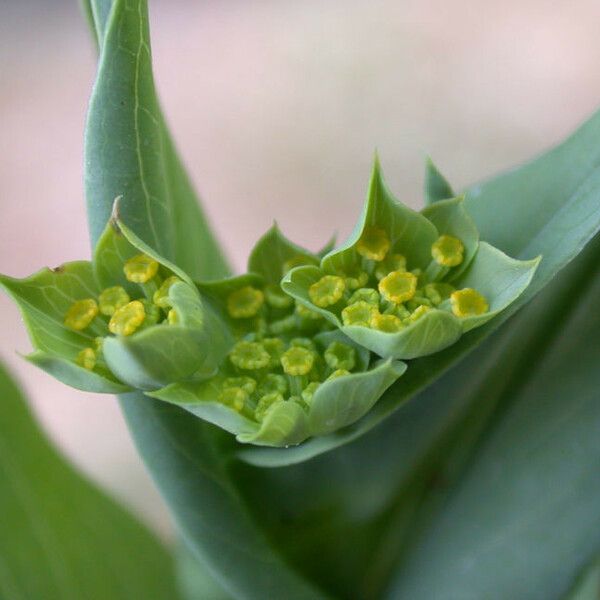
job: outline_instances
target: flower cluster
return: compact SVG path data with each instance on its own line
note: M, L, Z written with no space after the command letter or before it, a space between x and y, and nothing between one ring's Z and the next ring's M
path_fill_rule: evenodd
M486 322L520 295L532 278L538 261L516 261L479 239L477 229L465 211L461 197L440 201L417 213L399 203L388 192L376 162L364 213L353 235L343 246L314 254L287 240L275 226L259 240L250 256L247 274L218 281L198 282L150 248L118 219L118 208L94 250L93 262L72 262L53 270L47 268L21 281L0 275L0 282L20 305L35 349L28 359L65 383L84 390L113 393L139 389L147 395L175 405L230 432L242 442L274 446L297 444L309 437L333 432L362 418L408 367L397 359L412 359L436 352L454 343L463 333Z

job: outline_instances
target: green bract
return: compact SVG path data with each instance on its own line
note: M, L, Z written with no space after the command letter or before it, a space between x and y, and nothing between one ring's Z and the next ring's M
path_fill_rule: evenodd
M211 307L203 301L195 286L185 273L158 255L141 241L115 216L105 230L95 250L93 261L67 263L55 269L45 269L23 280L0 276L0 282L20 307L35 349L28 359L66 384L87 391L114 393L135 389L152 390L182 379L204 377L214 372L231 344L231 333L223 327Z
M93 261L67 264L53 270L44 270L22 281L5 277L0 280L22 309L36 351L27 358L65 383L84 390L110 393L141 389L156 398L181 406L199 417L235 434L238 441L271 446L298 444L310 436L326 434L350 424L363 416L407 367L394 360L372 361L370 351L337 331L320 314L306 309L283 291L278 282L287 271L300 265L318 265L319 257L287 241L274 226L257 244L248 262L251 273L215 282L195 284L183 271L157 254L119 220L116 203L114 215L95 248Z
M529 285L540 259L525 261L515 260L485 242L480 242L477 228L466 212L462 197L439 200L418 213L395 200L384 183L379 164L376 159L363 215L353 233L344 245L326 255L318 265L296 267L283 278L282 288L308 309L315 311L353 340L383 357L410 359L436 352L452 344L464 333L487 322L516 299ZM430 174L432 197L445 195L451 191L436 172Z
M296 445L309 437L329 433L356 421L370 409L383 393L406 369L405 364L394 360L372 361L368 350L332 328L328 321L314 311L310 311L282 291L278 282L289 269L301 265L317 265L318 257L288 241L275 226L256 244L249 260L251 273L215 282L197 284L199 289L237 339L215 376L204 381L176 383L149 395L180 406L192 413L235 434L238 441L270 446Z

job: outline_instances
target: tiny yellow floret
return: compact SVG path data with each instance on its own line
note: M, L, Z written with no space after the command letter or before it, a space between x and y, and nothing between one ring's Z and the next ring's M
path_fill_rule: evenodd
M388 333L396 333L403 328L403 324L400 318L395 315L391 314L381 314L374 317L371 322L371 327L377 330Z
M412 273L398 270L390 273L380 280L378 287L380 292L385 299L398 304L408 301L414 296L417 286L417 277Z
M301 397L307 405L311 405L314 395L321 384L318 382L310 382L304 389L301 393Z
M341 313L343 324L347 326L360 326L369 327L372 319L375 315L379 313L377 306L374 305L365 301L359 301L344 308Z
M294 303L293 298L284 292L279 285L274 284L270 284L265 287L264 292L265 298L268 305L273 307L282 309L291 307Z
M327 377L326 381L334 380L335 379L346 376L351 374L348 370L342 369L337 369Z
M219 399L222 403L238 412L242 411L249 397L248 393L242 387L229 387L223 389L219 395Z
M270 356L270 366L274 368L279 366L281 357L285 350L285 346L284 342L280 338L274 337L265 338L261 341L263 348L267 351Z
M407 263L405 256L401 254L392 254L387 256L385 260L382 263L378 264L375 270L375 276L377 280L381 280L388 274L393 271L406 271Z
M425 305L419 305L410 315L410 316L405 319L404 323L409 324L413 323L419 319L424 315L432 309Z
M246 286L229 294L227 301L227 309L230 316L237 319L253 317L257 315L264 302L264 295L262 291L251 286Z
M315 311L310 309L304 305L300 303L296 303L296 312L299 317L310 320L314 321L322 319L322 317L319 313Z
M258 402L255 411L255 417L258 422L262 421L272 407L284 401L283 397L280 393L272 392L261 397Z
M284 395L288 393L288 383L286 378L282 375L273 373L268 373L259 385L259 391L263 396L274 392Z
M79 352L76 358L76 363L80 366L87 370L93 370L96 364L96 355L95 351L91 348L85 348Z
M142 324L145 318L145 314L144 305L139 300L135 300L116 310L110 320L108 325L110 332L116 335L128 336L134 333Z
M67 327L78 331L87 328L97 315L99 311L97 303L94 299L83 299L75 302L68 310L65 316L64 323Z
M102 291L99 296L99 309L102 314L108 316L112 316L116 310L127 304L131 299L123 287L119 286L113 286Z
M352 273L345 276L345 280L346 286L349 290L355 290L362 287L366 286L369 280L369 274L364 271L357 271Z
M447 235L441 235L431 248L431 253L434 260L440 265L447 267L455 267L463 262L464 248L463 244L458 238Z
M243 370L252 370L261 369L269 365L271 358L269 354L260 342L239 341L233 347L229 355L231 362L237 367Z
M179 315L176 309L172 307L167 314L167 321L169 325L175 325L179 324Z
M386 231L380 228L370 227L364 230L361 237L356 246L358 254L368 259L378 261L382 261L385 257L390 248L391 244Z
M471 288L465 288L451 293L450 300L453 314L458 317L467 317L480 315L485 313L489 310L489 306L485 297L477 291Z
M161 308L166 309L170 307L171 303L169 297L169 291L172 286L176 283L181 281L177 276L171 276L166 279L154 293L152 298L155 305Z
M223 382L223 389L236 387L240 388L250 395L256 390L257 384L256 380L250 377L244 376L239 377L230 377L226 378Z
M157 273L159 266L159 262L144 254L139 254L127 260L124 265L123 270L127 280L136 283L145 283L153 279Z
M358 302L362 301L366 302L375 306L379 306L380 296L376 289L368 288L364 288L364 287L356 290L352 295L348 301L348 305L354 304Z
M356 361L356 350L352 347L339 341L334 341L329 345L325 351L324 356L326 362L329 367L334 370L343 369L350 371L355 367Z
M313 367L315 356L313 352L305 348L299 346L295 346L288 349L281 357L281 364L285 373L292 376L299 376L308 374Z
M316 306L323 308L336 304L342 297L346 287L345 280L341 277L333 275L325 275L320 279L309 287L308 293L311 300Z

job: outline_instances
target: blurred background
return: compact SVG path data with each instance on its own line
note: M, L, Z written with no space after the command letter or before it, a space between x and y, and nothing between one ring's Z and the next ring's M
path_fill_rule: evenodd
M402 201L420 207L424 155L429 153L457 189L529 158L563 138L600 105L600 4L595 0L492 0L476 3L466 0L261 0L150 0L155 76L168 122L213 224L237 271L242 269L253 242L276 220L291 239L316 250L336 231L345 237L358 215L365 193L374 149L378 148L388 183ZM0 272L21 277L42 267L89 256L82 186L82 141L86 108L95 72L95 53L76 0L0 1ZM168 516L135 452L114 398L83 394L60 384L17 357L31 348L16 307L0 293L0 355L20 378L46 431L76 464L166 537L172 534Z

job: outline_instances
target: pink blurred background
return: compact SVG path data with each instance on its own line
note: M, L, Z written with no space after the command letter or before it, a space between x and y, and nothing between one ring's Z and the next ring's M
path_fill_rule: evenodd
M334 230L344 237L358 214L364 196L374 149L379 151L389 184L404 202L420 207L423 158L428 152L457 188L520 162L560 140L596 108L600 99L600 5L594 0L512 0L483 2L430 0L240 1L154 0L150 2L156 81L167 117L209 215L233 263L240 271L254 240L276 219L288 236L314 249L323 244ZM0 271L15 276L89 255L82 189L82 139L86 107L95 71L94 51L76 1L26 0L0 3ZM14 353L30 350L18 310L0 293L0 356L19 376L45 429L73 461L167 537L172 533L168 517L135 452L114 399L72 391L24 362Z

